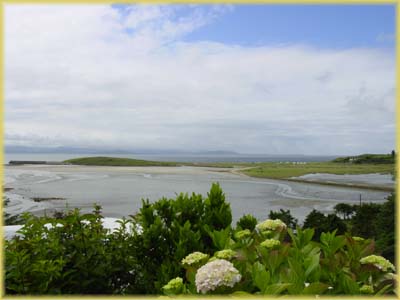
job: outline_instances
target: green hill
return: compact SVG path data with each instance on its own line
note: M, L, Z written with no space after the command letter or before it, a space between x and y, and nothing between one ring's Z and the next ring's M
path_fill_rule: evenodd
M364 154L356 156L341 157L337 158L332 162L340 163L344 163L365 164L394 164L395 160L395 155L393 154Z
M67 160L63 161L65 163L77 165L100 166L178 166L178 163L174 162L163 162L153 161L141 160L126 158L101 157L100 157L82 157L84 158L79 158Z

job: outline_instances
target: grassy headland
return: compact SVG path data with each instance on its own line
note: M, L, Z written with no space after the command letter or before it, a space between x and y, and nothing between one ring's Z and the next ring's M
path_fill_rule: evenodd
M84 157L82 158L77 158L64 161L64 163L72 164L76 165L99 166L178 166L179 164L175 162L165 162L153 161L141 160L126 158L102 157Z
M395 167L394 158L390 155L376 155L366 154L358 156L338 158L329 162L275 162L253 163L231 163L227 162L215 163L189 163L167 162L141 160L126 158L100 157L88 157L72 159L63 162L76 165L99 166L190 166L230 168L235 168L231 172L240 173L253 177L286 180L310 183L310 181L295 178L303 175L315 173L324 173L340 175L349 174L369 174L373 173L390 174L394 174ZM378 189L391 191L394 188L350 183L349 184L318 181L313 180L312 183L340 186Z
M358 164L346 163L324 162L312 162L300 164L296 163L260 163L253 168L242 171L247 175L254 177L278 179L286 179L314 173L325 173L341 175L346 174L363 174L376 173L391 174L394 170L394 164Z
M395 162L395 156L394 152L391 154L364 154L356 156L340 157L333 160L333 162L338 163L343 163L364 164L394 164Z

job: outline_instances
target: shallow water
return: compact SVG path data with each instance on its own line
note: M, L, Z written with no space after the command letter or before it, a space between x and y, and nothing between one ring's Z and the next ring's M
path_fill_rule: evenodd
M361 189L347 188L264 179L257 179L229 173L227 169L222 169L191 167L98 167L76 166L5 166L5 186L15 189L5 194L12 200L7 211L11 213L19 213L25 210L40 213L50 210L77 207L81 208L83 212L91 211L95 202L102 206L103 215L109 217L121 217L135 214L141 206L141 199L157 200L164 196L170 198L175 198L178 193L182 192L207 194L213 182L219 182L231 205L234 222L244 214L251 214L261 220L267 218L270 210L290 209L292 214L301 221L313 208L325 212L332 212L335 205L340 202L353 203L359 203L360 194L363 202L384 202L388 192ZM67 200L54 200L38 203L31 201L32 197L59 197Z
M395 183L391 174L381 174L377 173L371 174L360 174L356 175L348 174L341 175L322 173L316 173L312 174L308 174L301 176L295 178L307 180L312 181L321 181L339 183L345 183L366 184L377 185L381 186L390 187L394 187Z

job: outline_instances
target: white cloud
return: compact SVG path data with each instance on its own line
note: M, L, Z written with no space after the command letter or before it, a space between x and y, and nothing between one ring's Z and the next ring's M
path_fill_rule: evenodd
M233 8L222 6L207 7L199 5L190 7L142 5L120 9L105 6L7 5L5 11L5 48L6 78L5 82L6 144L87 146L200 150L224 149L252 153L290 153L327 154L390 151L394 146L395 67L393 53L377 49L322 50L304 45L246 47L208 41L184 42L183 38L188 34L214 21Z

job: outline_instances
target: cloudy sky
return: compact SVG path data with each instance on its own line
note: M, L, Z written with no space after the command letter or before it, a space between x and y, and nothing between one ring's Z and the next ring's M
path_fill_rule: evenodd
M5 145L53 147L62 146L120 149L230 150L245 153L284 154L314 154L327 155L390 152L395 146L395 5L334 6L256 5L181 5L91 6L77 5L5 5Z

